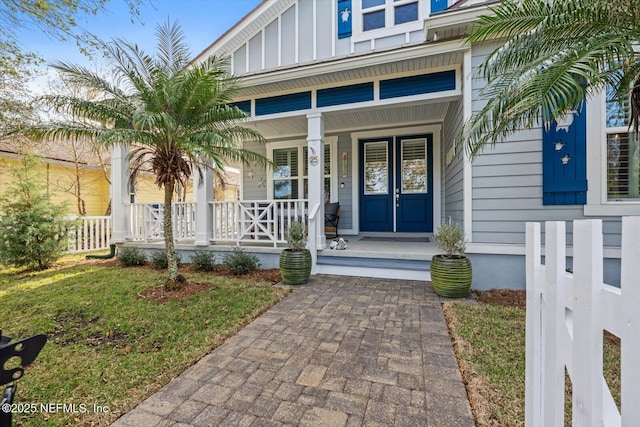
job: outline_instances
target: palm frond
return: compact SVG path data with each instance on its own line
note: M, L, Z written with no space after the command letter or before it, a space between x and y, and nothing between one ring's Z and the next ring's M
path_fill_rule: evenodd
M639 68L631 66L638 63L638 54L635 49L640 41L640 33L637 18L640 14L639 3L620 0L567 0L562 1L524 0L517 2L504 1L491 9L492 15L480 17L466 43L479 43L506 40L484 60L480 67L479 77L488 82L480 96L488 102L481 110L475 113L465 125L456 143L464 145L470 155L475 155L486 145L492 145L505 139L515 131L549 122L579 107L590 94L611 85L619 85L618 96L629 95L629 85L637 80ZM638 106L640 114L640 92ZM623 73L618 71L622 65Z

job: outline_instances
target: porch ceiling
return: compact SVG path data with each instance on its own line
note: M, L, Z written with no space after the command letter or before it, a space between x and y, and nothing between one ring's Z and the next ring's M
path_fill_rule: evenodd
M377 107L361 108L323 113L325 121L325 133L329 134L344 131L349 131L415 124L437 123L443 121L451 100L444 101L440 99L418 103L402 105L389 105ZM307 132L307 119L305 115L293 115L289 117L252 122L256 129L268 140L286 137L301 137L306 138Z

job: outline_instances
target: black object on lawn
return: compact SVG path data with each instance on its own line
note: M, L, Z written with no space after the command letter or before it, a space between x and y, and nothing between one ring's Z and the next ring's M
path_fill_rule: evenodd
M0 330L0 385L7 385L4 389L0 405L0 427L11 427L12 421L12 406L17 387L16 381L24 375L24 368L32 363L36 358L46 343L47 339L46 335L40 334L19 341L11 342L11 337L1 335L3 330ZM11 363L7 364L11 359Z

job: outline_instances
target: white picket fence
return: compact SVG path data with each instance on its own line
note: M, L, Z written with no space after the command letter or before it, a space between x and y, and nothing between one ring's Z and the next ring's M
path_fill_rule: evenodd
M111 241L111 216L83 216L81 217L70 217L74 222L75 226L70 229L68 235L67 253L78 253L94 251L98 250L109 249Z
M639 426L640 391L640 217L630 217L622 219L622 237L621 288L603 284L603 251L602 222L598 220L573 221L573 274L566 272L565 222L545 222L545 265L541 264L540 223L526 223L526 269L527 291L526 328L526 373L525 426L564 426L565 367L572 383L572 426ZM603 374L603 330L608 331L621 339L621 411L617 408Z

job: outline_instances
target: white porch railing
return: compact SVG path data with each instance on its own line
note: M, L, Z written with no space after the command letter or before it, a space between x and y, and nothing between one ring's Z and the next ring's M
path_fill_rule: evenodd
M130 205L129 238L135 240L159 240L164 238L163 222L164 206L162 203L134 203ZM172 205L172 212L173 232L175 240L191 240L195 239L196 221L196 203L192 202L174 202Z
M83 216L81 217L70 217L75 221L75 225L70 229L68 235L67 253L78 253L98 250L109 249L111 241L111 216Z
M601 220L573 221L573 274L566 272L565 222L545 222L545 265L541 265L540 223L528 223L526 233L526 267L527 289L526 325L526 373L525 426L564 426L565 367L572 383L572 426L638 426L637 412L640 407L640 372L637 361L640 356L640 325L638 320L640 263L640 217L622 218L621 277L621 288L603 284L603 244ZM603 330L609 331L621 339L621 411L617 408L603 374Z
M210 238L211 242L232 242L236 244L269 243L275 247L279 244L286 243L285 234L292 221L308 221L308 201L303 199L291 200L212 201L208 206L212 213L212 230ZM164 207L161 203L135 203L130 205L129 230L129 239L150 241L163 239L164 235L162 223ZM195 240L197 220L196 211L196 202L181 202L172 204L172 213L174 236L176 240Z
M279 243L286 243L285 234L292 221L300 221L307 222L307 200L299 199L297 200L263 200L241 201L220 201L210 202L210 206L213 211L213 223L212 240L219 242L233 242L237 244L255 242L270 242L275 247Z

